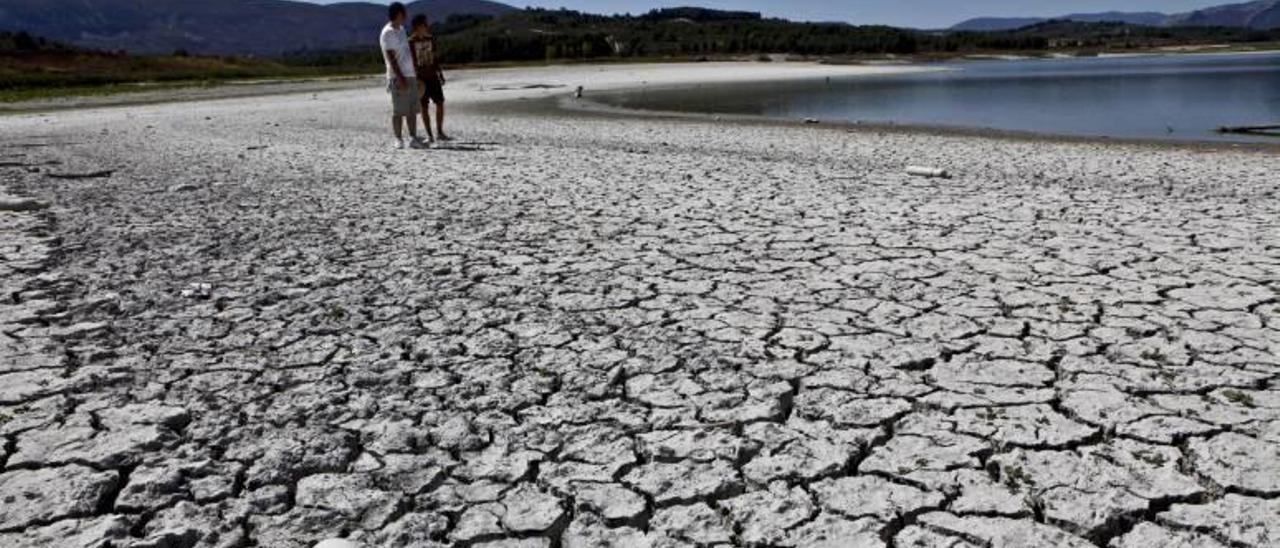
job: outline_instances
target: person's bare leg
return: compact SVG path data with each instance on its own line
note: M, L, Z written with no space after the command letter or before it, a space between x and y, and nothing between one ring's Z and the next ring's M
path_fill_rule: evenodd
M436 115L437 133L442 140L448 139L444 131L445 109L445 105L442 103L436 103Z
M403 141L403 121L402 123L404 117L400 116L392 116L392 126L393 132L397 140Z
M432 123L430 117L429 105L424 105L421 112L423 126L427 133L429 140L433 141L436 139L432 129Z
M406 117L410 137L415 139L418 138L417 131L417 117L413 115L410 115Z

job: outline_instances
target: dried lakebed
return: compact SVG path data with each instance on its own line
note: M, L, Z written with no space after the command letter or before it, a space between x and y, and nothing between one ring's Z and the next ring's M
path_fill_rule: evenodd
M484 74L458 84L455 147L421 153L386 150L383 95L368 90L0 118L0 184L0 267L0 547L305 547L336 536L381 546L1265 547L1280 544L1280 214L1278 155L645 119L507 113L478 90L507 82ZM952 180L916 179L901 173L907 163L946 167Z

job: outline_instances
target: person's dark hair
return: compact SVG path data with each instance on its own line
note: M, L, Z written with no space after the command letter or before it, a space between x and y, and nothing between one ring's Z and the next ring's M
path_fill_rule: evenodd
M428 19L426 15L419 14L413 18L411 24L410 29L416 29L421 26L428 26Z
M399 2L394 2L388 8L388 20L395 20L400 15L407 15L407 10L404 4Z

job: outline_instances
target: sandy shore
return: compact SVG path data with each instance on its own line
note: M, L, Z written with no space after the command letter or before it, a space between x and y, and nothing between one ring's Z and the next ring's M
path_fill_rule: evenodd
M97 95L58 97L7 103L0 103L0 115L10 115L26 113L44 113L61 110L148 105L161 103L184 102L322 92L356 89L368 89L376 85L377 78L370 76L353 76L303 79L234 81L202 85L195 84L173 88L143 84L128 92Z
M2 546L309 546L320 539L345 536L373 546L866 546L1266 547L1280 539L1280 154L612 116L511 105L551 102L581 85L591 90L905 69L752 64L515 69L459 73L450 87L455 144L426 152L389 150L385 93L371 87L327 92L6 116L0 126L0 209L49 207L0 215L0 494L0 531ZM908 163L947 168L952 180L907 177Z
M581 65L463 70L450 73L455 83L450 89L452 100L462 102L526 99L556 94L583 86L595 92L636 87L771 81L794 79L891 74L942 69L915 65L866 65L832 66L809 63L682 63L678 64L653 64ZM216 85L171 89L146 90L144 85L135 92L98 96L79 96L0 104L0 114L44 113L61 110L147 105L160 103L202 101L354 90L363 93L383 85L382 76L280 80L234 81Z

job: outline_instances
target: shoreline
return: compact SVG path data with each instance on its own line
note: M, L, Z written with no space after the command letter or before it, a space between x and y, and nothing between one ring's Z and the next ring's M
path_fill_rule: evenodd
M828 120L808 123L804 120L752 115L680 112L621 108L591 99L593 94L623 93L647 89L695 89L699 87L792 80L817 80L823 78L871 77L964 69L937 63L905 64L831 64L787 61L767 63L745 62L722 62L551 65L465 69L452 72L448 92L454 105L488 104L518 111L666 119L702 122L724 122L781 125L799 124L830 130L911 133L1010 140L1178 148L1207 151L1250 151L1273 153L1280 151L1280 141L1231 142L1206 139L1119 138L977 127ZM83 110L127 108L178 103L220 102L259 97L312 95L380 92L381 76L352 76L302 80L224 82L215 86L138 92L120 95L75 97L0 105L0 120ZM1233 55L1237 52L1134 54L1146 56ZM578 85L586 89L583 101L572 100ZM968 59L964 62L1001 62L1005 59ZM1072 58L1029 58L1020 60L1052 61ZM530 109L527 104L534 102L549 103Z
M810 121L757 115L700 113L623 108L591 100L575 100L571 98L558 98L525 111L544 113L552 109L571 114L582 114L624 118L630 117L703 123L735 123L785 127L801 126L814 130L932 135L947 137L966 137L1023 142L1108 145L1192 150L1208 152L1254 152L1268 154L1280 154L1280 137L1273 142L1232 142L1226 141L1125 138L1075 135L976 127L827 120Z
M1245 151L1272 154L1280 152L1280 142L1238 142L1190 139L1124 138L1074 135L975 127L820 120L815 125L804 120L751 115L682 112L622 108L592 100L592 94L626 93L646 89L694 89L698 87L783 80L816 80L827 77L872 77L963 69L946 67L939 64L835 65L790 62L786 63L690 63L674 65L581 65L577 71L552 76L541 74L555 69L551 66L535 71L517 68L485 69L471 73L478 78L512 75L511 79L495 88L469 88L479 93L472 101L535 114L552 113L690 121L700 123L740 123L776 126L803 126L808 128L842 131L883 132L1050 143L1072 143L1117 146L1132 146L1217 152ZM775 70L760 71L746 77L725 73L733 69L772 66ZM573 94L576 89L574 82L585 82L583 100L575 100Z
M875 75L944 70L922 64L864 65L827 65L816 62L786 62L766 63L744 62L707 62L578 64L467 68L449 72L450 80L459 83L505 75L537 77L541 83L514 82L497 86L506 89L470 90L515 92L522 97L532 90L568 87L570 82L587 82L594 86L601 84L614 87L634 85L625 73L642 71L654 74L654 81L677 84L698 83L708 70L719 75L705 83L762 82L806 77ZM107 95L80 95L0 104L0 117L72 110L140 106L171 103L209 101L283 95L381 89L383 75L373 75L288 79L231 80L207 85L199 83L174 88L147 90L146 85L138 84L139 90ZM725 72L726 66L735 69L750 67L752 74L745 78ZM555 80L558 84L546 84Z
M1190 139L1186 140L1101 137L975 127L822 120L812 124L805 120L754 115L705 113L635 109L614 106L592 99L593 94L627 93L644 89L690 89L734 83L764 82L781 79L816 80L826 77L869 77L962 69L941 67L934 65L824 65L797 63L801 66L870 69L861 71L843 71L801 70L755 75L751 78L729 80L724 77L699 79L688 74L672 75L660 80L642 75L630 79L605 77L586 89L581 101L573 97L575 89L568 82L585 80L576 75L553 79L526 77L501 85L502 89L472 88L481 93L474 101L516 111L541 115L558 114L685 121L697 123L736 123L786 127L801 126L816 130L914 134L1049 143L1067 143L1181 149L1211 152L1232 152L1243 151L1273 154L1280 152L1280 138L1273 142L1238 142ZM491 76L521 69L493 69ZM557 82L554 87L544 87L548 81ZM615 70L626 66L613 66Z
M837 77L866 77L941 71L949 69L924 64L902 65L830 65L813 62L787 62L765 63L742 62L722 63L703 63L557 66L533 69L520 68L479 69L466 72L466 78L461 81L464 91L479 94L468 98L476 102L521 101L573 93L580 85L587 94L659 87L738 84Z

